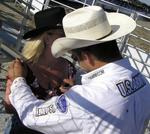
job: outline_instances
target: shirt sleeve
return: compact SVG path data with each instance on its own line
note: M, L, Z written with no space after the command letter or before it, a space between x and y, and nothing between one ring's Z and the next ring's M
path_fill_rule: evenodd
M15 108L18 114L20 119L23 123L26 126L32 129L45 133L53 133L53 134L57 133L61 133L62 134L67 132L65 131L78 131L79 129L74 120L73 113L75 110L71 107L69 110L69 105L71 106L67 100L68 99L66 95L57 96L53 97L47 101L37 99L33 94L30 88L26 83L26 80L22 77L17 77L13 82L11 88L11 93L9 96L10 100L12 104Z

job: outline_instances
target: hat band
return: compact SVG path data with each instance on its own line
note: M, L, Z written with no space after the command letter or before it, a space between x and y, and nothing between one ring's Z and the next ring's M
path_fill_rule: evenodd
M91 28L96 26L100 24L105 22L106 20L107 22L107 18L106 17L102 19L101 20L97 18L96 18L81 25L76 26L72 27L65 27L64 25L65 32L70 33L75 33L90 29Z
M95 40L96 40L104 37L108 35L112 31L111 27L108 22L109 21L104 21L106 22L100 23L92 27L90 25L90 27L85 26L84 28L84 30L79 29L78 31L76 30L78 32L73 31L75 32L70 32L69 34L68 30L67 32L65 27L64 29L65 33L67 38L74 38L83 39L90 40L88 39ZM81 28L83 28L82 25ZM86 27L86 30L85 28Z

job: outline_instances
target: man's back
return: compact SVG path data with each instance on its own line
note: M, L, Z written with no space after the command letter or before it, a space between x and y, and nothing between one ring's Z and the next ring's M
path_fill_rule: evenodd
M70 105L77 105L71 108L72 110L76 107L80 107L79 113L83 112L83 118L81 118L85 124L83 128L84 133L91 133L89 134L97 133L110 134L114 133L137 134L141 134L143 131L145 121L149 118L150 112L150 86L149 84L138 71L134 70L130 65L127 60L121 60L114 63L107 64L103 67L84 75L82 80L83 84L82 86L77 86L72 89L67 95L70 101L71 99ZM74 115L76 119L78 114ZM77 96L75 98L71 96Z

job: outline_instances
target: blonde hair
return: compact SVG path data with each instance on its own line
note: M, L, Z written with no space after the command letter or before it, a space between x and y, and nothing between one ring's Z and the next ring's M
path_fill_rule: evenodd
M24 47L23 46L22 54L29 62L36 63L38 60L41 54L42 54L45 47L44 43L43 38L45 34L43 32L43 34L30 39L31 40L27 40Z

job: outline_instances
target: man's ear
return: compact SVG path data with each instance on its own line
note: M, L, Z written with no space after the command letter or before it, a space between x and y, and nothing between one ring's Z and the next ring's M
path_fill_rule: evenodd
M81 52L81 56L82 58L88 65L93 66L94 66L94 59L92 58L94 58L92 54L88 52Z

